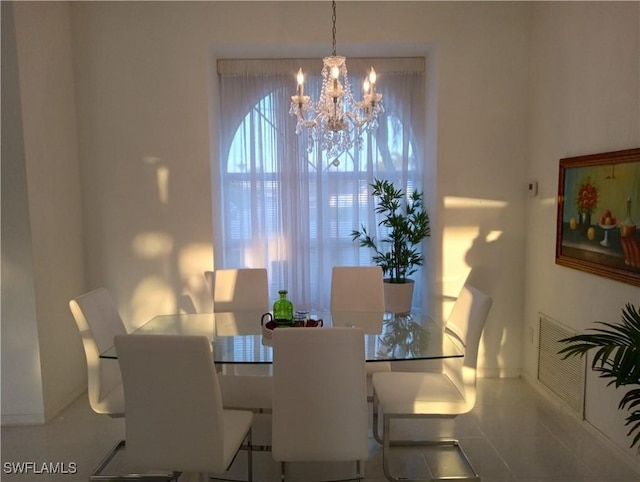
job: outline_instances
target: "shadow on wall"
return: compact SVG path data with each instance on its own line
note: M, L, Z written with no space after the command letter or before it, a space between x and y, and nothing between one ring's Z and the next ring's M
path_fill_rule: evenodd
M504 249L503 232L498 230L492 230L486 224L479 226L479 231L471 246L465 256L465 261L471 270L468 277L467 282L493 297L501 281L502 267L492 261L500 258ZM500 355L502 346L507 343L506 337L508 332L499 317L493 316L493 323L488 322L485 326L485 332L483 337L484 359L483 366L490 370L498 370L505 365ZM494 298L494 306L498 304Z

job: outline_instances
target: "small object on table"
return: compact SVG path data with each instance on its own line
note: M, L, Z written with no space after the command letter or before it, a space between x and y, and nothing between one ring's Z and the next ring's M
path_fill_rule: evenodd
M308 319L305 326L308 327L322 327L323 325L323 319Z
M294 322L293 309L293 305L291 301L287 299L287 290L281 289L283 290L279 290L279 294L280 298L274 302L273 307L273 317L277 325L290 325Z
M306 312L300 311L296 311L293 318L293 326L296 327L303 327L306 325L307 317Z
M265 339L271 340L273 332L276 328L303 327L323 327L323 319L308 319L303 322L302 320L297 324L279 324L273 317L272 313L264 313L261 318L262 334Z

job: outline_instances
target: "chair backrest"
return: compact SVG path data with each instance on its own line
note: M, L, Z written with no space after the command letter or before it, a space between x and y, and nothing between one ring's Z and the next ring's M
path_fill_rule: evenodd
M170 335L134 335L116 336L115 344L121 369L126 403L126 448L127 458L136 468L193 472L224 472L223 454L224 430L222 401L209 340L204 336Z
M211 289L214 312L251 311L269 311L270 307L268 291L268 279L267 270L263 268L247 268L243 269L223 269L204 272Z
M467 406L470 410L475 404L476 398L477 360L480 340L487 316L492 304L492 298L470 285L465 283L458 297L445 326L445 331L451 334L464 348L464 358L449 358L444 360L443 365L444 371L454 383L463 395Z
M301 461L345 461L364 460L368 458L368 438L365 361L364 354L364 332L358 328L336 328L308 329L299 328L275 330L273 336L273 398L272 421L272 454L275 460L286 462Z
M332 271L330 303L330 311L384 312L383 270L378 266L335 266Z
M476 368L478 355L479 343L487 316L492 304L492 298L469 284L465 284L462 289L456 301L445 326L446 330L454 334L459 340L465 348L465 366Z
M121 384L120 370L118 364L110 360L103 360L99 358L100 354L114 345L114 336L127 333L124 323L118 312L108 291L102 287L71 300L69 306L82 338L88 370L88 395L90 404L93 410L99 413L108 413L101 402L110 393Z

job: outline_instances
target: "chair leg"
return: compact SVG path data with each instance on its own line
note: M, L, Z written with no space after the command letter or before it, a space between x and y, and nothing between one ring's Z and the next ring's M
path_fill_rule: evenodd
M374 391L373 399L372 412L373 417L372 420L372 429L374 438L378 443L382 445L383 441L379 434L379 404L377 396Z
M248 473L248 482L253 482L253 472L252 449L252 430L250 427L247 437L247 461L248 465L247 469Z
M238 449L235 454L229 465L226 469L228 471L235 462L241 450L247 451L247 482L253 482L253 452L255 448L252 442L252 428L250 428L245 437L244 442ZM208 478L216 480L223 480L233 482L240 482L235 479L232 479L220 476L215 476L213 475ZM263 451L265 449L261 446L257 446L262 448Z
M466 466L473 475L467 476L452 476L432 477L426 480L426 482L451 481L465 481L480 482L481 478L472 465L470 461L457 440L453 439L443 439L430 441L402 440L390 440L390 427L392 418L403 418L401 417L394 417L387 414L383 414L383 435L382 439L383 451L383 471L386 478L391 481L396 482L425 482L426 479L411 479L403 477L399 478L390 473L389 460L391 447L450 446L454 447L465 463ZM377 435L377 426L373 433Z
M134 474L108 475L102 474L102 472L114 458L120 450L125 447L125 441L121 440L111 449L89 477L90 481L102 482L131 481L160 482L177 481L182 472L178 472L149 474Z
M125 446L125 440L120 440L107 454L96 468L92 474L90 475L89 480L110 480L103 477L110 477L101 475L101 473L111 461L115 457L119 450Z

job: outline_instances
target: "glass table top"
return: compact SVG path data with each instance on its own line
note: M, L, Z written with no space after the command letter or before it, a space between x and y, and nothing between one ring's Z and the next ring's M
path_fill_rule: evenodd
M312 315L312 319L323 319L323 327L279 327L275 329L322 329L326 327L361 327L365 334L365 357L368 362L399 360L412 360L437 359L463 356L463 349L459 343L445 332L442 326L428 316L418 314L400 315L378 312L323 312ZM231 363L267 364L272 363L271 331L263 327L261 321L263 312L246 312L189 314L159 315L137 329L133 334L170 334L203 335L212 340L214 363ZM118 358L114 346L100 355L101 358Z

